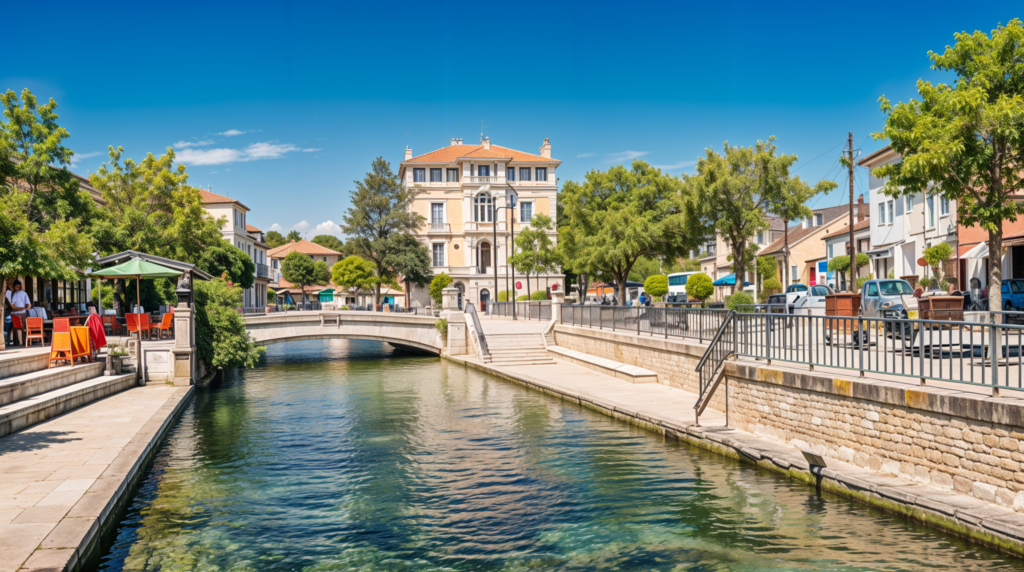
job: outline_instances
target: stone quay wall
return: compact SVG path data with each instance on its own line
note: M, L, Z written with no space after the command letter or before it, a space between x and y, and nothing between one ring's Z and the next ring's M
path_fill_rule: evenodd
M949 490L1024 512L1024 398L1012 394L1002 398L928 386L909 388L907 384L874 379L839 378L820 372L807 371L803 366L777 367L749 360L728 363L726 377L709 407L726 412L732 427L882 473L907 478L942 489ZM560 325L555 327L556 345L656 371L662 384L697 393L697 380L694 368L705 346L684 340L668 340Z

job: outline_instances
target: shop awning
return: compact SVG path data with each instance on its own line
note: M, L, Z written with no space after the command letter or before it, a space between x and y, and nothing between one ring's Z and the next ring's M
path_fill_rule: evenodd
M736 281L735 273L725 276L713 282L713 286L728 286L735 285ZM748 282L744 282L744 286L748 286L751 284Z
M964 259L984 259L989 257L989 249L986 242L981 242L960 256Z

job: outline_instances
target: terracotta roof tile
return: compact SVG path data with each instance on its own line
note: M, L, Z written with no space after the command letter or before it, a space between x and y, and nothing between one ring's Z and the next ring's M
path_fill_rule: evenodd
M847 226L841 229L832 233L825 235L822 240L828 239L849 234L848 224ZM855 232L869 228L870 224L870 218L865 218L865 219L855 224L853 230Z
M858 160L857 163L858 166L864 166L865 164L870 162L874 159L892 150L891 144L889 144L880 149L865 156Z
M455 163L460 157L495 159L507 159L514 162L549 163L560 163L560 161L491 144L488 150L482 145L454 145L446 147L408 159L402 164L423 163Z
M262 232L261 230L254 226L247 223L246 224L246 228L247 232Z
M248 211L250 209L239 201L222 195L216 194L206 190L199 189L204 204L226 204L233 203L237 204Z
M304 238L297 242L288 243L268 251L268 257L275 258L283 258L288 254L293 251L308 255L341 255L341 253L311 242Z
M801 227L795 228L791 228L788 233L789 237L789 244L791 248L796 242L822 228L820 226L807 228ZM774 254L782 251L785 245L785 237L781 237L767 246L759 255L765 255Z

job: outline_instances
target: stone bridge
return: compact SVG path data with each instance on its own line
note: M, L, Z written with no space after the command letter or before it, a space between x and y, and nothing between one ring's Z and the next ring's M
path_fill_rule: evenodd
M435 317L387 313L345 311L293 311L245 317L247 331L251 333L256 343L263 345L285 342L315 339L336 338L371 340L385 342L397 348L439 355L444 346L441 335L435 327Z

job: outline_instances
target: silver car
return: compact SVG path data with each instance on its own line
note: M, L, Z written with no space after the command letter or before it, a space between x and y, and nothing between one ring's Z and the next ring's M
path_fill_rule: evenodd
M830 287L826 285L814 285L810 287L808 294L798 299L793 308L794 315L817 316L825 316L826 301L825 296L835 294L835 291Z
M915 325L907 320L918 319L918 300L914 295L914 290L908 282L903 280L887 279L883 280L869 280L863 284L861 298L861 315L866 318L884 318L892 320L900 320L900 322L886 322L884 327L885 335L895 340L902 340L907 347L912 346L917 332Z

